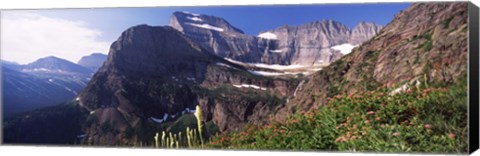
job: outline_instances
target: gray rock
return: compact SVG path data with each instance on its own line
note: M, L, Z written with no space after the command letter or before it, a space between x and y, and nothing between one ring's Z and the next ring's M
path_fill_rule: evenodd
M367 40L382 28L376 24L363 22L350 31L344 24L331 20L322 20L309 23L299 26L289 26L285 25L273 30L261 32L260 34L269 33L275 37L271 38L257 37L244 34L242 31L236 28L223 19L218 17L181 12L175 12L171 17L169 25L185 34L206 49L221 57L225 57L245 62L288 65L293 64L310 65L323 64L327 64L340 58L343 54L339 51L331 48L333 46L348 43L355 45Z

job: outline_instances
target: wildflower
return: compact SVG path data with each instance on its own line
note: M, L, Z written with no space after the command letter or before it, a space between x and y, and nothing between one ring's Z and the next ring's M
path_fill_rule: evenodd
M351 140L355 140L357 137L358 136L353 136L352 135Z
M433 126L429 124L425 124L424 127L424 128L428 129L432 129L433 127Z
M343 136L338 137L335 141L336 142L343 142L348 140Z
M162 131L162 146L164 146L165 137L166 137L165 131ZM187 128L188 130L188 127Z
M454 139L455 138L455 134L454 133L450 133L449 136L449 138Z
M399 132L395 132L394 134L393 132L393 136L399 136L401 134Z
M375 119L376 121L380 121L381 118L380 117L376 117Z
M369 115L375 114L375 112L374 111L370 111L366 113Z
M158 142L159 135L157 132L154 138L155 142L155 147L158 148L159 147Z
M363 123L367 124L370 123L370 120L367 120Z
M203 147L202 131L203 126L202 123L202 115L201 108L198 104L196 107L195 117L196 115L197 120L198 130L200 138L200 140Z

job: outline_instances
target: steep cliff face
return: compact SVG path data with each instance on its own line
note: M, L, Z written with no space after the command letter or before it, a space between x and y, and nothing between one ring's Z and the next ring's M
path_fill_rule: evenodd
M170 19L169 25L183 33L201 46L207 50L212 52L219 56L224 57L234 58L241 61L261 62L260 57L268 44L272 44L265 40L260 40L252 36L246 35L240 30L231 25L225 20L221 18L213 16L203 15L185 12L175 12Z
M282 26L274 30L266 31L262 32L256 37L244 34L241 30L237 29L221 18L212 16L181 12L175 12L171 17L169 25L182 32L206 49L211 51L219 56L245 62L289 65L294 64L310 66L327 64L336 60L348 52L343 52L333 46L348 44L352 47L367 40L380 30L381 26L371 23L362 22L351 31L344 25L338 22L331 20L322 20L309 23L299 26Z
M457 81L460 77L465 76L467 69L467 3L417 3L396 15L392 22L383 28L381 32L346 56L313 75L299 87L296 95L290 100L290 104L277 114L277 118L280 119L294 110L306 110L320 106L330 97L340 94L353 94L385 87L393 89L411 86L416 83L421 82L447 84Z
M284 56L284 62L288 62L288 64L315 65L313 64L327 64L336 60L342 56L341 52L330 48L333 46L348 43L350 31L346 26L338 22L331 20L322 20L299 26L283 26L271 31L266 31L276 37L277 45L274 50L269 51L272 52L277 52L269 55L279 55ZM263 57L271 57L267 55ZM259 34L261 35L266 32Z
M284 97L291 93L296 85L296 81L258 76L250 73L243 67L225 60L204 49L180 32L170 27L155 27L140 25L131 28L125 31L118 40L113 43L107 60L94 76L88 85L78 97L79 103L90 111L93 119L86 127L86 135L95 143L100 143L114 144L122 142L127 143L127 139L133 139L130 133L135 132L135 137L149 136L160 130L155 127L164 122L173 120L195 108L197 104L201 106L205 122L211 121L219 127L220 131L238 129L248 122L259 123L265 122L274 109L284 104Z
M383 27L374 23L370 22L364 22L362 21L351 30L350 38L349 39L349 43L354 45L358 45L368 40L377 34Z

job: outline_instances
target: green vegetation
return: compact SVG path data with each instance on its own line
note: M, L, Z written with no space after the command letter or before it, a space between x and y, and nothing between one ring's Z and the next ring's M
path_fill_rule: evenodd
M415 35L413 36L413 40L419 39L423 39L427 40L418 46L419 47L413 48L416 49L422 49L427 52L431 50L433 48L433 44L431 36L431 31L432 31L434 30L430 30L426 32L420 36Z
M203 126L201 109L197 104L195 115L197 123L197 128L191 129L187 126L185 133L183 133L186 137L187 138L182 138L182 130L177 133L168 132L168 136L167 137L167 132L163 131L162 132L162 136L160 141L159 137L159 133L156 133L154 137L154 147L159 148L159 147L166 148L178 148L182 147L195 148L202 148L204 147L204 143L203 130L204 124ZM213 125L208 125L211 126Z
M451 17L447 19L448 20L443 21L443 28L445 29L449 28L449 26L451 22L454 18L454 16Z
M82 129L82 124L87 120L88 112L77 103L74 101L70 101L54 106L39 109L21 114L10 118L6 118L3 123L3 142L6 143L33 144L79 144L81 141L79 135L83 134Z
M212 148L242 149L283 150L287 149L298 150L328 150L351 151L400 152L420 152L463 153L467 152L467 107L467 84L465 76L461 81L448 87L434 87L425 81L416 88L411 88L407 91L396 94L392 96L388 95L391 89L380 89L356 95L338 95L333 98L329 98L323 107L303 113L296 113L283 122L274 122L262 127L254 125L247 126L241 131L227 133L216 137L205 146Z

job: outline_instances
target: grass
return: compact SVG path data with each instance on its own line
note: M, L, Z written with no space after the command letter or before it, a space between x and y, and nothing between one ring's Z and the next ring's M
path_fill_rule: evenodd
M467 153L467 125L466 121L467 115L467 88L466 77L459 82L451 86L438 88L433 85L424 84L416 88L411 88L407 91L392 96L388 95L390 89L385 88L355 95L339 95L329 99L323 107L303 113L296 113L283 122L274 122L265 126L248 125L241 131L226 133L216 137L205 146L212 148L269 150L320 150L380 152L422 152L445 153Z

